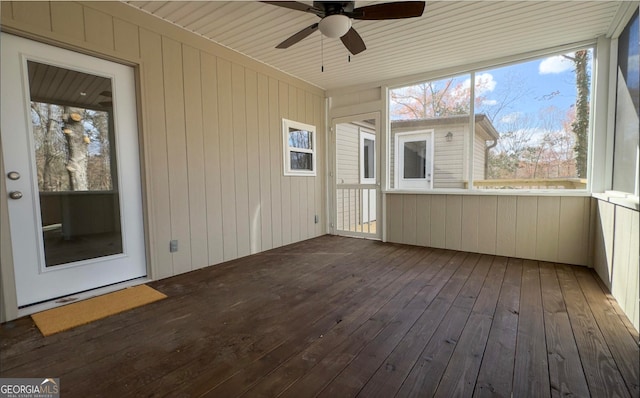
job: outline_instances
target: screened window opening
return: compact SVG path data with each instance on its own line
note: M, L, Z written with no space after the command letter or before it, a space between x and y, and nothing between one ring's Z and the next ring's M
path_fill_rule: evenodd
M428 189L552 189L586 189L589 166L591 83L593 52L592 48L584 48L490 69L473 71L467 74L391 89L389 94L390 136L390 188L404 189L394 167L408 167L409 149L399 147L394 135L426 129L433 130L433 180ZM420 176L418 169L407 169L402 172L415 172L416 177ZM399 163L400 156L404 156L404 163Z
M613 185L614 190L638 196L639 192L638 172L640 165L639 127L640 123L640 71L639 24L638 11L636 11L618 39L618 48L616 102L614 150Z

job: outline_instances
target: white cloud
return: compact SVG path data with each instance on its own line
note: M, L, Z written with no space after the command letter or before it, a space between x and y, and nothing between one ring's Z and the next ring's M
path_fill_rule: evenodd
M490 73L484 73L480 74L475 74L475 95L479 96L494 90L497 84L493 77ZM466 79L461 85L460 89L466 92L470 89L470 79ZM487 102L491 101L486 101L487 105L494 105Z
M496 100L483 100L482 103L482 105L491 106L493 106L497 104L499 102Z
M561 55L557 55L544 59L539 65L539 74L556 74L564 72L573 69L573 64L571 60L566 58Z
M476 74L475 77L476 95L479 95L483 93L490 92L494 90L497 84L493 77L490 73L483 73L481 74Z
M516 121L520 118L521 114L520 112L513 112L515 113L511 113L504 116L500 119L500 122L503 123L507 124L508 123L512 123Z

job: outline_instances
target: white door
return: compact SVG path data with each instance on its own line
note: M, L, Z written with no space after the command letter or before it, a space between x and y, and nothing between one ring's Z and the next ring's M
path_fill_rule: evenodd
M429 130L427 131L421 131L396 134L395 151L397 153L395 169L395 176L399 189L431 189L433 186L433 131Z
M6 34L1 32L1 125L2 152L8 196L9 219L18 303L21 307L145 276L146 268L142 211L134 73L133 68Z

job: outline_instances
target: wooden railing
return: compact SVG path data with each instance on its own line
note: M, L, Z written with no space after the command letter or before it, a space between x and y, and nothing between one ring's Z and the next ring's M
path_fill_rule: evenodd
M477 180L473 182L474 187L482 189L521 189L525 188L534 189L585 189L587 184L587 180L579 178L556 178L552 179L503 179L481 180ZM469 183L465 182L465 187L466 189Z

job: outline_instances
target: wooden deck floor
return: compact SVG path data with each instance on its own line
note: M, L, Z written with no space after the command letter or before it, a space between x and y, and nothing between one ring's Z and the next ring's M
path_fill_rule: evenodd
M350 397L429 397L514 396L639 397L638 335L610 295L606 294L592 271L585 268L354 239L325 236L153 283L153 287L169 295L168 299L43 339L29 317L1 325L0 377L60 377L63 397L125 397L156 396L179 397Z

